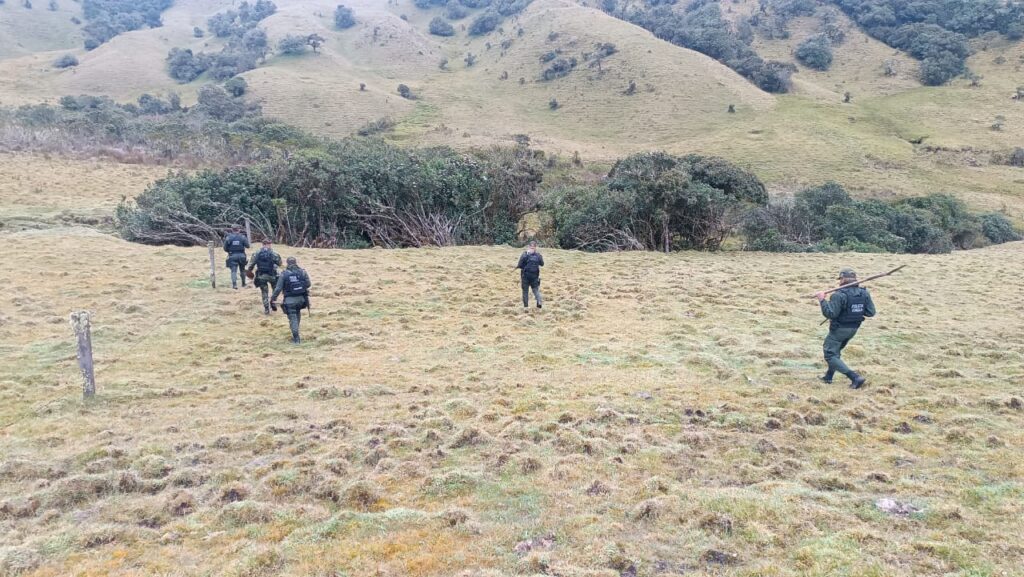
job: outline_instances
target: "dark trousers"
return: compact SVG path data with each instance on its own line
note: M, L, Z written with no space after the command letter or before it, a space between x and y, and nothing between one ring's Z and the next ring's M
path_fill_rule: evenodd
M857 334L858 328L849 327L851 328L838 327L830 330L824 341L823 348L824 358L828 366L826 376L829 377L837 372L848 377L853 372L845 363L841 357L841 352L853 338Z
M246 285L246 279L244 271L247 261L244 253L232 253L227 257L226 265L230 270L232 286L237 287L238 277L241 276L241 283L244 288Z
M543 302L539 287L540 287L540 280L539 276L535 277L526 276L522 276L522 299L524 308L529 306L529 295L531 288L538 308L542 306Z

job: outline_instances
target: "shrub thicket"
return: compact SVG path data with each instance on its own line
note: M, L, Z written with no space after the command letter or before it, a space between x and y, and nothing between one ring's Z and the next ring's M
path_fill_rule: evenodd
M743 226L747 250L799 252L857 251L868 252L947 253L954 249L967 249L1019 239L1008 218L996 213L978 216L971 213L963 202L949 195L938 194L910 198L890 203L873 200L856 201L839 184L829 184L804 190L791 199L779 199L749 214Z
M173 0L83 0L82 5L83 15L88 22L83 28L85 49L91 50L122 33L140 29L146 26L153 28L162 26L161 13L173 4Z
M542 176L537 161L526 148L496 149L470 157L446 148L411 150L398 148L374 139L351 139L246 167L174 174L153 184L133 201L122 202L117 211L116 224L124 237L138 242L189 244L202 243L247 217L259 234L296 246L376 246L391 247L509 242L513 239L519 217L534 204L533 193Z
M208 29L218 37L228 39L224 47L218 54L194 53L189 49L174 48L168 53L167 61L169 76L182 83L190 82L208 71L213 78L223 81L255 68L271 51L269 40L265 31L256 27L259 22L276 12L276 6L271 0L258 0L252 4L244 0L238 8L219 13L208 19Z
M599 186L578 186L555 189L545 196L544 204L554 215L559 241L562 247L590 250L662 250L685 249L716 250L741 220L742 214L751 207L767 203L765 187L755 176L722 159L695 155L678 157L662 153L641 153L618 161L609 173L607 183Z
M335 26L339 29L347 29L355 26L356 22L352 9L344 5L338 5L335 10L334 17Z
M441 17L434 17L429 24L429 32L434 35L446 37L455 36L455 29L451 24Z
M161 97L143 94L136 103L118 104L108 98L87 95L62 97L57 106L43 105L26 106L14 109L0 109L0 150L21 150L89 157L100 155L131 162L225 164L249 162L270 156L274 151L315 145L317 140L292 127L261 118L258 105L247 103L241 98L228 98L233 104L221 106L217 99L220 94L202 93L203 103L185 110L176 94ZM225 122L223 118L238 118L232 122Z
M73 67L79 65L78 59L73 55L69 54L65 54L54 61L53 65L55 68L62 69Z
M502 20L502 16L497 12L493 10L488 10L476 17L470 25L468 31L470 35L475 36L485 35L496 29L500 24Z
M718 2L700 1L691 4L683 11L670 3L650 2L641 7L634 6L628 10L620 10L617 5L612 6L613 14L648 29L659 38L702 53L720 61L748 79L763 90L775 93L789 92L793 66L780 62L763 60L723 16Z
M293 55L301 54L305 52L308 45L307 42L307 38L304 36L290 34L282 38L278 43L277 49L280 54Z
M806 66L814 69L823 71L828 69L831 65L833 60L833 55L831 43L827 37L823 34L816 34L801 42L796 49L794 54L798 61Z
M917 0L910 2L903 0L832 0L872 36L894 47L907 52L922 62L922 82L931 85L942 84L965 71L965 61L970 52L967 40L990 32L1002 33L1011 39L1019 39L1024 33L1024 3L1016 1L992 0Z

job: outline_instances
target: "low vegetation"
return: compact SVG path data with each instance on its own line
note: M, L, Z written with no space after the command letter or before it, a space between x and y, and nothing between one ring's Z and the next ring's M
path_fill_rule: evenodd
M116 36L122 33L148 27L154 28L162 26L161 14L173 4L173 0L83 0L82 5L83 14L87 22L83 28L84 45L87 50L92 50Z
M805 190L790 198L777 199L750 214L743 227L747 248L754 250L800 252L843 251L876 252L946 253L954 249L969 249L1021 239L1007 216L998 213L974 214L961 201L950 195L936 194L923 197L911 197L892 202L873 200L855 200L839 184L830 184Z
M208 29L219 38L223 38L227 40L223 49L217 55L203 52L195 53L190 49L174 48L169 52L167 59L168 74L179 82L186 83L191 82L207 72L214 79L224 81L254 68L267 57L271 50L269 40L265 31L257 27L260 21L276 12L276 6L271 0L258 0L253 4L243 0L238 9L231 9L217 14L208 20Z

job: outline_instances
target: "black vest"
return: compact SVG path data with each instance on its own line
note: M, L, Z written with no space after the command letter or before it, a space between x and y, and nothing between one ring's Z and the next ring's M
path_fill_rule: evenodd
M837 324L841 327L846 328L857 328L861 325L865 318L865 311L867 300L867 293L863 288L857 287L843 290L846 297L846 304L844 309L836 320Z
M526 253L526 258L522 270L523 274L529 277L537 277L540 273L540 265L539 265L541 257L538 253Z
M257 271L261 274L272 275L276 275L276 264L274 260L274 253L270 250L263 250L261 249L256 258L256 263Z
M227 237L227 251L231 254L240 253L244 254L245 250L245 237L238 234L232 234Z
M289 270L287 270L283 273L284 281L284 293L286 297L299 296L305 296L307 293L307 289L303 277L300 273Z

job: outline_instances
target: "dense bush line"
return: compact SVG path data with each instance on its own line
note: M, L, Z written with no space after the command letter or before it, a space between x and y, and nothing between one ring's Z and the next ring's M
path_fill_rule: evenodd
M83 14L88 23L83 27L84 39L84 47L89 50L94 49L114 37L122 33L140 29L146 26L153 28L162 26L161 14L173 4L173 0L84 0L82 4Z
M722 159L695 155L678 157L662 153L641 153L621 160L614 165L605 184L598 186L577 186L554 189L545 196L543 206L554 215L559 243L562 247L589 250L663 250L684 249L717 250L728 235L732 233L745 211L767 202L768 197L764 185L752 174Z
M677 45L703 53L730 67L765 91L775 93L787 93L791 86L791 76L794 70L791 64L763 60L750 45L753 35L739 33L723 16L718 1L699 0L688 5L683 9L675 6L675 2L652 2L636 5L619 4L619 0L604 0L603 8L610 13L649 30L656 36Z
M214 79L223 81L254 68L271 52L269 40L265 31L257 27L258 23L276 12L276 6L271 0L257 0L252 4L244 0L237 9L232 9L219 13L207 20L208 29L217 37L228 39L220 53L212 54L203 52L195 53L190 49L172 48L166 59L169 75L180 83L189 83L208 71Z
M410 150L395 147L374 139L350 139L244 167L174 174L153 184L133 202L123 202L117 209L117 224L124 238L138 242L188 244L205 242L232 224L248 218L259 235L297 246L344 247L378 246L389 247L499 243L513 241L519 217L535 205L535 190L542 177L540 161L525 147L497 148L470 156L446 148Z
M966 58L971 54L967 39L991 32L1001 33L1012 40L1020 40L1024 35L1024 2L1017 0L918 0L911 2L904 0L832 0L870 35L894 47L907 52L922 62L921 80L927 85L941 85L966 71Z
M908 198L889 203L876 200L855 200L838 184L830 183L802 191L790 199L778 199L750 213L742 227L747 249L780 252L828 252L832 251L946 253L954 249L968 249L1022 239L1006 216L998 213L972 214L963 202L949 195L939 194Z
M39 105L0 109L0 151L34 151L87 156L104 155L126 162L218 165L252 161L271 157L277 151L316 146L320 141L293 127L260 117L260 107L213 85L200 88L198 105L188 108L182 107L178 95L159 96L143 94L136 103L118 104L105 97L85 96L64 96L58 106Z

